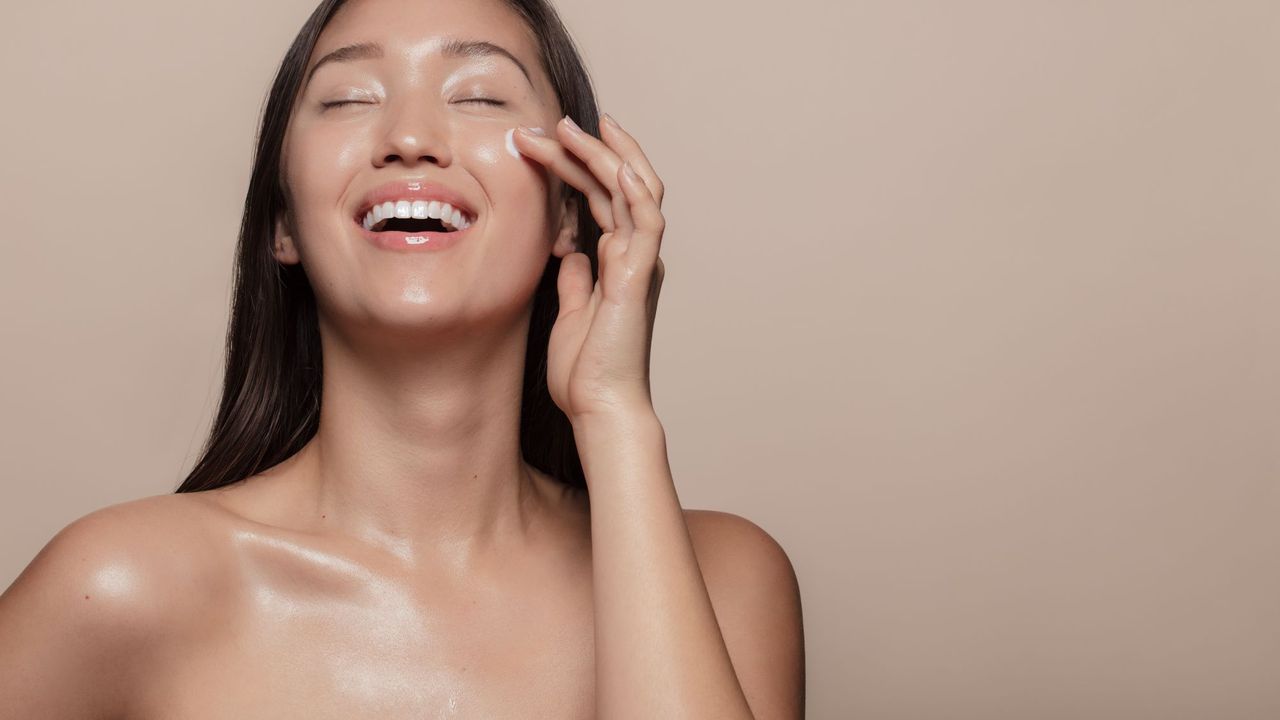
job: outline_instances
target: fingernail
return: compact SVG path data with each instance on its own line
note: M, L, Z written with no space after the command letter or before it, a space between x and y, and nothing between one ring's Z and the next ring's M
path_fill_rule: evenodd
M628 161L624 161L623 166L624 173L633 180L640 180L638 175Z
M579 133L584 133L584 132L573 119L566 114L563 119L566 121L566 125L572 130Z
M602 117L606 122L615 127L620 128L619 124L611 115L607 113L603 113Z
M523 133L541 136L545 136L545 131L538 127L531 127L520 125L522 126L517 126L517 130Z

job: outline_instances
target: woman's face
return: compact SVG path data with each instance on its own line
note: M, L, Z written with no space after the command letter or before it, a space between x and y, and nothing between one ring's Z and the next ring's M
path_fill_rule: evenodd
M321 35L314 50L285 136L282 169L288 212L278 219L274 251L281 263L303 263L321 312L330 322L403 327L452 324L469 327L486 318L507 320L526 309L551 252L560 257L573 250L574 211L558 202L562 182L538 162L512 154L507 132L519 124L544 128L550 134L562 114L528 27L500 0L353 0L340 9ZM387 183L420 181L445 186L474 211L474 223L447 248L426 251L421 245L388 249L372 242L361 223L371 192ZM507 49L525 68L500 53L445 54L440 50L447 40L482 41ZM382 51L343 61L317 62L336 49L360 43L376 43Z

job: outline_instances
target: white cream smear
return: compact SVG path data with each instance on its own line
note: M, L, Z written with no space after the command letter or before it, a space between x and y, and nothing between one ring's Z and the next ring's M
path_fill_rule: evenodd
M514 143L514 133L516 129L514 127L505 132L505 144L508 152L514 157L518 159L522 156ZM536 134L545 135L545 131L540 128L531 128Z
M510 128L506 133L505 138L505 142L507 150L513 157L519 158L520 154L514 143L514 134L515 128Z

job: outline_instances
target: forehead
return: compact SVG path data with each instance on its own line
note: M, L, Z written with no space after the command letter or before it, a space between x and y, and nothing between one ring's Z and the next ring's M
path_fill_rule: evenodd
M332 50L354 43L375 42L385 47L389 58L398 58L416 65L435 53L443 42L450 39L487 41L505 48L518 58L535 74L541 74L541 64L535 39L522 17L502 0L349 0L338 10L319 37L310 60L311 65Z

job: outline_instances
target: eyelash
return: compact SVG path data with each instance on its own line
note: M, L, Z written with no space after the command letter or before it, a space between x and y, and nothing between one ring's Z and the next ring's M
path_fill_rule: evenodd
M459 102L477 102L491 105L497 107L505 106L507 103L504 101L485 98L470 98ZM322 107L326 109L351 104L371 104L361 101L346 100L342 101L321 102Z

